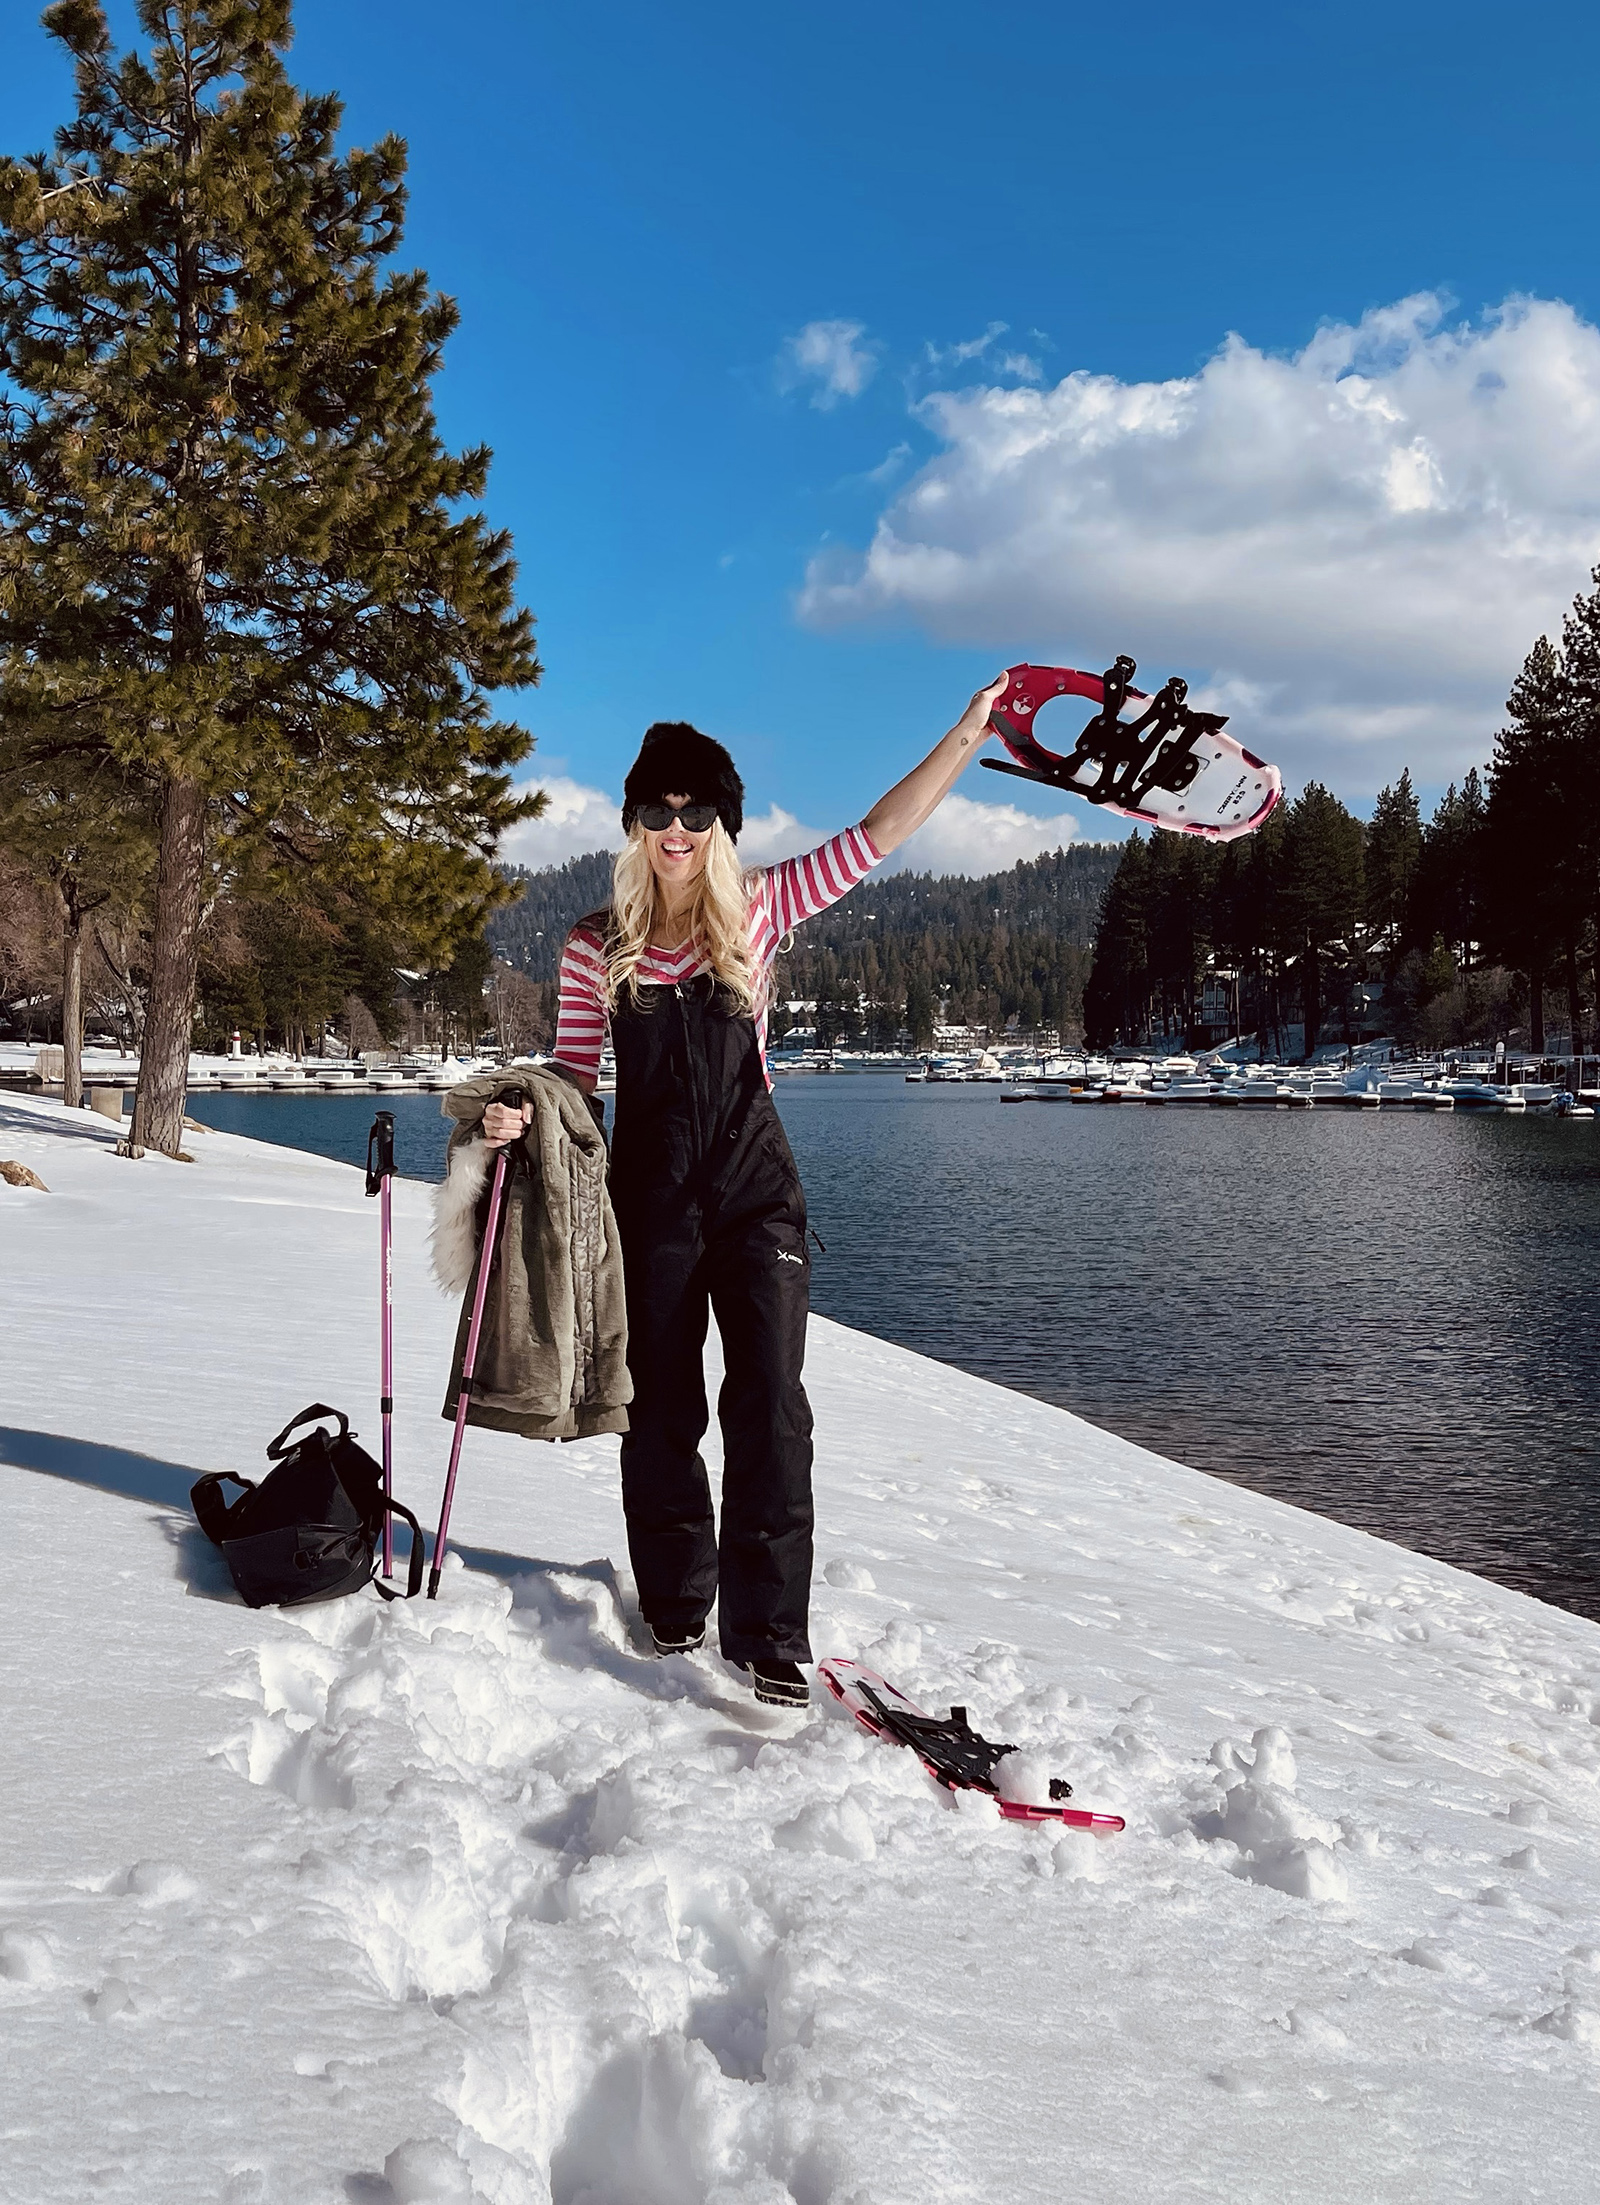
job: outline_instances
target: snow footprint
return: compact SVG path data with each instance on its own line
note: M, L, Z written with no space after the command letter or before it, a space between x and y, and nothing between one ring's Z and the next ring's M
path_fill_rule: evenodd
M707 1889L690 1896L679 1908L678 1948L694 1988L684 2024L685 2035L710 2051L725 2077L747 2083L763 2081L768 2037L768 1996L776 1948L771 1927L746 1888L734 1886L724 1890Z

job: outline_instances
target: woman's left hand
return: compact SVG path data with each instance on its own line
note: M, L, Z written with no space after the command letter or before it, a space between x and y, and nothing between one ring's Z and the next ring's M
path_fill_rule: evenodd
M1003 673L992 682L974 693L955 730L969 741L981 741L989 733L988 722L993 709L1009 684L1009 673Z

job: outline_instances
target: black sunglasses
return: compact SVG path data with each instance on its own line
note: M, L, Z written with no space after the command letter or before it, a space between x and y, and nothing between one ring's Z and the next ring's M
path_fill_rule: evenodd
M713 804L688 804L675 808L665 803L641 804L636 814L639 823L651 833L666 831L676 820L685 831L694 834L706 832L718 818L718 807Z

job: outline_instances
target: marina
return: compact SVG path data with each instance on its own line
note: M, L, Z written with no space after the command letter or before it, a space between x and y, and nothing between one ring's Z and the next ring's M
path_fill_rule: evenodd
M800 1075L897 1076L910 1086L992 1086L1005 1104L1129 1105L1171 1109L1330 1111L1387 1114L1543 1115L1592 1124L1600 1104L1600 1059L1533 1060L1460 1052L1432 1058L1401 1059L1388 1045L1353 1053L1345 1063L1287 1064L1241 1060L1239 1050L1190 1054L1041 1054L1009 1045L918 1057L838 1050L773 1051L770 1070L782 1082ZM438 1093L503 1061L496 1052L465 1058L383 1051L349 1059L193 1055L187 1091L266 1095ZM82 1076L91 1105L115 1116L138 1079L138 1058L87 1047ZM59 1093L63 1077L61 1048L0 1045L0 1085ZM608 1049L601 1059L599 1093L612 1092L615 1070ZM536 1053L518 1062L550 1062Z
M374 1052L352 1059L196 1054L189 1061L187 1093L288 1094L363 1094L441 1092L487 1066L492 1060ZM60 1045L24 1049L14 1045L0 1045L0 1086L59 1094L65 1076ZM131 1093L138 1081L138 1056L86 1046L81 1068L86 1094L103 1098Z
M1528 1067L1446 1059L1352 1065L1343 1069L1267 1064L1242 1065L1181 1057L1113 1060L1087 1058L1031 1076L1014 1076L1000 1099L1009 1103L1132 1104L1163 1108L1330 1110L1358 1113L1544 1114L1580 1122L1594 1120L1600 1086L1570 1086L1555 1078L1527 1077ZM1571 1070L1580 1080L1586 1067L1581 1059ZM1591 1074L1600 1082L1600 1065L1590 1065Z

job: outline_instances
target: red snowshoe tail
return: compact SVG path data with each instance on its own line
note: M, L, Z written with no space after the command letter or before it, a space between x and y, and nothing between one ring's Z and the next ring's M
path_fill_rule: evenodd
M1122 655L1101 676L1075 669L1024 664L1008 670L1008 685L992 709L989 724L1011 754L1009 760L983 759L986 768L1037 781L1148 825L1219 840L1231 840L1258 828L1277 804L1283 783L1277 770L1222 733L1227 717L1189 707L1186 681L1172 676L1154 696L1131 687L1136 662ZM1050 751L1037 740L1033 725L1042 706L1067 696L1083 697L1099 705L1067 755Z
M1006 1820L1032 1823L1049 1822L1102 1834L1112 1834L1126 1830L1125 1818L1108 1813L1055 1806L1039 1806L999 1799L997 1803L1001 1816Z
M1123 1817L1060 1805L1072 1788L1060 1779L1050 1781L1051 1803L1038 1805L1001 1799L993 1775L994 1767L1014 1748L985 1739L972 1730L963 1707L954 1707L945 1721L927 1715L892 1684L849 1657L830 1657L819 1664L819 1673L832 1696L843 1704L871 1735L912 1749L929 1775L947 1791L976 1790L993 1797L1004 1820L1032 1823L1050 1822L1109 1835L1126 1827Z

